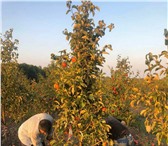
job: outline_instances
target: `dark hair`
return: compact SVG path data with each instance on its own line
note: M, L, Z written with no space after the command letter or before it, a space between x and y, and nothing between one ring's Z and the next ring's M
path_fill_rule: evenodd
M50 134L52 129L52 125L51 121L47 120L48 119L44 119L40 121L39 124L39 130L43 130L44 131L48 134Z

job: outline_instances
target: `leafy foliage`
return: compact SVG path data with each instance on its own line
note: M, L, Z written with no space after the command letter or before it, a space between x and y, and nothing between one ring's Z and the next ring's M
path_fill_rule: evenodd
M16 51L17 50L17 46L15 45L18 43L18 39L17 41L12 39L12 34L13 30L11 29L5 33L4 37L5 38L1 37L1 44L2 60L2 64L1 66L2 70L1 74L2 80L1 84L2 94L2 119L4 123L6 122L5 120L6 118L10 118L16 121L17 121L23 117L26 113L28 109L27 105L30 100L28 88L29 83L27 79L23 74L24 73L20 72L18 67L17 60L18 55Z
M162 51L161 54L157 55L153 55L150 51L150 53L146 55L146 62L145 62L148 67L145 71L146 72L152 73L152 71L153 71L157 72L158 71L161 73L158 75L162 76L160 75L167 76L168 74L168 63L164 63L162 60L162 58L165 58L167 61L168 57L168 51ZM154 75L155 74L158 76L155 72Z
M163 56L168 59L167 52L168 51L161 51L163 52L159 55L154 55L150 53L146 55L146 64L149 68L144 71L148 72L147 76L145 78L146 84L146 88L145 92L141 91L136 92L136 96L135 100L132 101L132 105L137 104L137 105L142 104L144 108L144 109L141 110L140 114L144 116L145 117L145 121L144 123L146 127L146 131L155 134L158 142L158 146L162 144L160 143L165 141L168 145L168 96L167 92L168 90L168 69L166 65L165 66L161 64L162 62L160 58L161 57ZM164 75L163 79L160 79L159 75Z
M106 99L108 104L105 105L109 105L108 110L109 114L113 115L113 116L123 120L129 125L132 122L133 118L134 118L129 105L132 99L132 90L134 87L134 77L130 78L130 76L133 76L133 72L131 72L131 70L132 66L131 66L128 58L121 58L121 56L118 56L116 68L115 69L111 68L111 78L108 79L108 81L106 77L104 81L104 90L106 94Z
M37 82L34 80L31 81L30 91L32 95L33 99L32 100L32 107L31 109L32 115L38 113L45 112L56 115L55 114L57 113L55 108L52 106L54 106L53 102L58 98L55 95L55 89L53 88L54 80L56 79L55 74L55 64L51 63L48 67L44 68L43 71L45 75L45 77L43 76L38 76L38 80L40 80ZM35 105L37 106L34 106Z
M4 35L4 37L5 39L2 38L2 35L0 40L1 44L1 55L2 63L16 62L18 57L18 53L16 52L17 50L17 46L16 46L19 42L16 38L13 42L12 37L13 29L11 29L7 31L6 32Z
M57 140L60 142L56 144L68 143L74 145L95 145L107 140L107 136L106 133L109 127L103 122L104 111L101 109L106 105L103 101L103 93L101 81L102 72L98 66L102 66L105 60L102 54L107 54L106 50L108 49L112 50L111 45L105 45L102 50L98 49L99 45L98 40L105 35L106 28L111 27L106 25L103 20L99 21L98 26L95 26L93 19L89 17L91 13L94 17L95 11L100 9L95 6L89 1L82 1L80 6L71 5L71 1L68 1L67 4L68 9L67 13L72 12L73 28L73 32L68 32L67 28L63 33L66 35L66 39L70 42L71 53L67 53L66 50L60 51L60 55L56 55L52 54L51 57L56 60L56 64L55 77L56 77L54 86L56 94L56 99L54 103L55 107L59 112L59 117L55 124L55 134L57 134ZM65 134L69 125L72 127L73 134L73 138L69 140L65 139Z

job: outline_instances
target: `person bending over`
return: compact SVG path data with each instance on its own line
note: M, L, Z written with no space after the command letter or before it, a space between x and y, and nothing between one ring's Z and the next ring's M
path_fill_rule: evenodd
M53 123L53 119L52 116L46 113L39 113L41 114L37 114L31 117L23 123L21 125L18 130L18 135L19 139L23 145L28 146L45 146L45 139L50 140L52 139L52 131L53 131L52 127Z
M112 116L110 116L105 119L105 120L107 124L111 127L108 133L108 138L113 140L114 142L114 146L134 146L134 143L133 138L130 132L127 127L118 120Z

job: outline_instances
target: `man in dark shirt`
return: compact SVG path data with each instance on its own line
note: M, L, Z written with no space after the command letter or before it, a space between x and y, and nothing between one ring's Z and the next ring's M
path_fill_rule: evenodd
M105 119L107 124L111 126L109 127L111 127L109 133L108 131L108 136L110 140L111 138L114 142L115 143L114 146L134 146L133 138L131 134L130 133L130 132L126 126L124 125L118 120L112 116L110 116Z

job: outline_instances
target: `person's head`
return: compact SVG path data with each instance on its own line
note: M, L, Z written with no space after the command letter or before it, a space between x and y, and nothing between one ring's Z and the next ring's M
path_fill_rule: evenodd
M45 134L43 135L47 135L50 134L52 129L52 125L51 121L47 120L48 119L44 119L40 121L39 124L39 129L40 133Z

